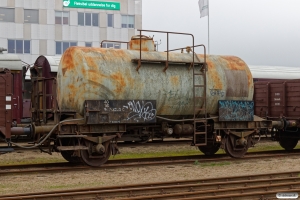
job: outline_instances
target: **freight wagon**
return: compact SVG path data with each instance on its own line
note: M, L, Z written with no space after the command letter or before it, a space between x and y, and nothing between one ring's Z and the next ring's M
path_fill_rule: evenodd
M220 147L225 149L226 153L234 158L242 157L255 142L254 136L262 131L282 126L283 120L272 121L254 115L254 103L252 99L254 90L253 77L246 63L238 57L232 56L226 56L206 55L205 45L195 45L193 35L185 33L165 32L167 36L171 34L177 34L189 36L192 41L190 46L174 49L182 52L177 52L169 49L165 52L156 52L154 46L154 42L152 38L141 35L142 29L139 35L132 38L128 45L128 50L84 47L69 47L61 57L56 76L54 76L48 61L43 56L38 58L34 65L29 69L31 74L30 97L30 117L24 121L24 111L21 118L14 118L12 113L21 111L18 106L12 106L14 93L13 89L12 72L2 68L0 75L1 84L0 99L1 104L0 115L0 137L8 144L8 148L1 151L9 151L13 145L29 148L39 147L44 152L60 152L65 159L71 162L81 162L93 166L99 166L106 162L111 154L115 155L118 151L117 140L128 134L137 135L141 138L153 135L178 138L183 137L191 137L191 145L197 146L204 154L214 154ZM35 144L29 147L25 147L11 141L11 135L29 135ZM196 54L195 47L203 47L203 54ZM25 87L26 79L22 78L22 83ZM26 66L21 74L25 77Z

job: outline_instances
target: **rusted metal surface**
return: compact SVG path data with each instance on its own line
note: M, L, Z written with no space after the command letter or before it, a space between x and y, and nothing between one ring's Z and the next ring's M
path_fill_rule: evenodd
M31 128L29 127L12 127L11 130L11 135L31 135Z
M31 100L29 99L23 99L23 105L22 103L23 109L23 117L26 118L30 118L31 116L31 109L30 111L31 105Z
M113 123L156 123L156 100L86 100L85 103L85 112L84 112L87 125L88 124L92 124Z
M300 115L300 108L299 104L300 98L300 80L283 80L279 81L271 81L255 82L255 92L254 96L255 106L255 114L261 117L275 118L284 117L288 119L299 119Z
M156 100L157 115L193 115L193 82L192 84L193 73L185 63L191 63L193 59L193 54L169 52L169 60L184 64L170 64L166 73L162 72L164 66L159 64L149 63L145 63L138 72L134 69L138 66L130 61L140 57L140 52L135 50L110 49L78 47L70 47L65 52L62 57L58 72L58 85L57 89L58 97L58 103L61 110L77 110L83 117L84 103L85 100L106 100L143 99ZM215 56L211 55L207 57L207 103L207 113L216 114L218 110L218 100L252 100L253 90L253 82L251 73L245 62L236 57L230 56ZM154 52L142 52L142 59L149 60L167 60L165 52ZM235 74L244 75L240 77L229 76L231 70ZM230 96L227 94L232 85L238 88L234 91L230 90ZM203 100L199 100L195 105L201 107ZM198 55L200 62L204 60L203 55ZM197 84L203 83L203 80L196 80Z
M35 62L33 67L30 69L31 73L31 76L35 78L38 77L48 78L52 78L53 76L53 74L51 74L51 68L47 58L44 56L39 56ZM45 90L44 88L46 94L51 94L53 89L52 86L52 80L50 80L45 83ZM48 108L52 108L52 100L50 97L46 97L46 107Z
M141 48L141 51L155 51L155 47L154 43L153 38L147 36L141 35L137 35L139 36L133 36L129 42L129 50L140 50Z
M12 113L12 76L9 70L1 68L0 69L0 133L3 138L11 138L11 133Z
M18 122L16 123L20 123L23 116L23 112L22 91L22 72L20 67L20 70L16 71L12 71L13 77L13 86L12 105L12 120Z
M23 109L22 106L22 62L18 55L12 54L4 54L0 51L0 67L9 69L13 75L12 78L13 83L12 84L13 89L12 94L12 104L11 102L12 110L12 120L18 123L20 123L22 116Z
M56 92L56 80L57 79L53 78L33 77L32 80L33 85L32 98L32 110L31 108L32 116L32 120L36 125L47 124L48 119L54 117L54 123L58 123L58 116L53 113L57 113Z
M254 102L252 101L232 101L222 100L224 101L219 101L219 121L253 121L254 117Z

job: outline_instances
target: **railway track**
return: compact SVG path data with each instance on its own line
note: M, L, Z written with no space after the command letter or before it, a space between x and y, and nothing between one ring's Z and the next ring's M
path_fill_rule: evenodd
M294 153L288 153L284 151L276 150L278 151L270 151L249 153L244 157L239 159L235 159L231 158L224 154L218 154L214 156L209 157L202 155L167 157L145 158L128 159L110 160L105 164L98 168L91 167L80 164L73 164L66 162L55 163L51 163L19 165L10 165L0 166L0 175L22 174L35 173L48 173L73 171L84 170L96 170L117 168L150 166L184 164L200 164L212 162L223 162L225 161L236 162L257 159L266 159L284 157L300 157L300 150L295 150Z
M46 192L6 195L0 196L0 200L25 199L68 199L108 199L112 198L125 200L129 199L133 200L136 199L183 199L220 199L224 200L229 199L233 200L238 199L259 199L263 200L272 198L276 199L276 193L281 192L291 192L296 193L300 191L300 171L293 171L291 172L260 174L243 176L221 177L206 179L201 179L178 181L141 184L127 185L107 187L87 188Z
M157 146L176 145L189 145L191 144L191 140L185 139L179 139L175 140L155 140L144 143L145 142L118 142L118 146L123 147L129 147L133 148L143 146ZM26 149L15 146L13 147L15 151L23 152L28 151L37 150L35 151L40 151L40 149L38 148ZM269 137L261 137L260 142L272 142L271 138ZM24 146L30 146L26 143L20 144ZM0 146L5 147L6 147L5 144L0 145ZM46 149L48 148L46 147L41 147Z

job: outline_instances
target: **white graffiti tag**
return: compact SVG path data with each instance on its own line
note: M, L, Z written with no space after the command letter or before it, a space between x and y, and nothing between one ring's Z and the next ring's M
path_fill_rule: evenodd
M130 111L127 117L127 120L133 119L137 121L137 123L140 119L146 121L150 121L154 119L156 115L156 109L154 109L152 103L150 102L144 103L144 101L143 100L140 104L140 101L136 101L136 103L134 100L128 102L128 106L123 106L123 109L128 109L128 111Z

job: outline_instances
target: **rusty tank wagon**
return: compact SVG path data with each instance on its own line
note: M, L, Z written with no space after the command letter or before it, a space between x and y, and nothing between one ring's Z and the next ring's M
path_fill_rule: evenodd
M7 142L9 147L13 145L21 146L9 140L12 134L28 134L33 138L35 145L26 148L40 147L43 151L50 153L54 151L60 152L65 159L71 162L82 162L91 166L99 166L105 163L110 156L118 153L117 140L122 137L133 136L146 139L153 135L161 137L191 137L191 145L197 146L205 155L212 155L220 148L224 148L227 154L236 158L244 156L250 146L255 143L254 136L264 130L277 126L281 126L281 120L274 122L254 115L254 102L252 101L254 89L253 79L247 64L238 57L226 56L206 55L205 45L195 45L193 35L185 33L165 32L168 38L169 34L178 34L191 36L193 42L190 46L169 51L168 45L166 52L156 52L152 38L141 35L144 30L140 30L140 35L133 37L128 44L128 49L111 49L88 47L71 47L66 50L61 58L56 77L53 77L44 56L39 57L33 67L30 68L32 89L31 94L31 122L26 124L7 122L2 123L0 129L2 138ZM1 98L2 105L7 105L11 94L8 90ZM195 47L200 47L204 49L202 54L195 54ZM3 107L1 116L13 111ZM5 76L10 72L4 71L0 76ZM178 49L182 52L173 52Z

